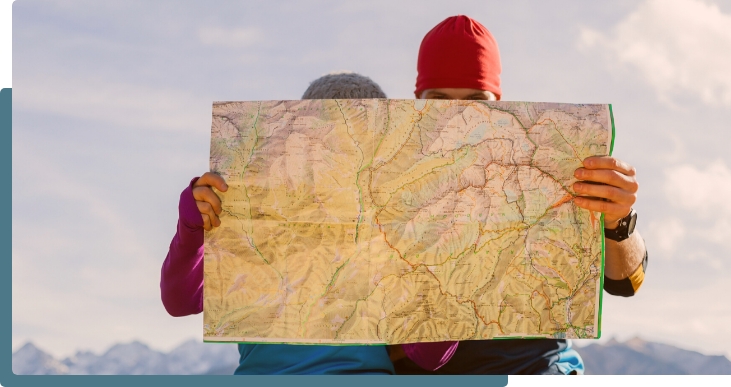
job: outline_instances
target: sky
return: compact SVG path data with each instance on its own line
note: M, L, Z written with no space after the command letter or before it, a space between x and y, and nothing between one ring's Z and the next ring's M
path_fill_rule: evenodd
M731 1L662 0L600 2L558 1L366 1L219 1L214 4L202 1L18 1L12 6L13 202L13 350L30 341L59 358L83 349L102 352L114 343L139 340L166 352L189 338L201 338L202 315L174 318L165 313L159 293L160 269L176 226L178 197L191 178L207 172L212 101L299 99L311 80L333 71L355 71L376 80L390 98L413 98L418 47L425 32L447 17L465 13L490 29L501 49L503 100L613 104L616 128L615 155L638 170L638 230L648 245L649 259L645 282L635 298L604 296L601 340L639 337L705 353L731 355L731 264L731 164L729 122L731 97Z

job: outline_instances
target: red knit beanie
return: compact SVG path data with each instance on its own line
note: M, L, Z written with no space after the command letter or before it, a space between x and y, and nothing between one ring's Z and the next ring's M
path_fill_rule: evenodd
M469 88L489 91L495 94L498 100L501 96L500 79L501 67L498 47L494 38L488 30L478 22L464 15L458 15L446 19L437 25L425 35L420 47L417 66L416 98L420 98L420 94L426 89L441 88Z

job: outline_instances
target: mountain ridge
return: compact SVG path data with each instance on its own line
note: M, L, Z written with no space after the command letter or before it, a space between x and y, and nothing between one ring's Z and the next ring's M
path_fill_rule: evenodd
M209 375L217 374L232 375L238 365L239 357L237 346L230 344L207 344L191 338L167 353L158 351L139 341L114 344L101 355L88 351L80 351L59 361L29 341L12 354L12 369L15 374L24 375ZM584 360L586 375L681 375L685 374L716 375L731 374L731 361L723 355L707 355L666 344L650 342L637 337L623 342L612 339L603 344L595 343L582 347L574 346Z
M621 343L613 338L604 344L595 343L584 347L575 347L584 361L586 374L605 375L726 375L731 374L731 361L723 355L705 355L698 352L679 348L671 345L646 341L640 338L636 337Z
M79 351L61 360L57 360L31 342L27 342L12 355L12 365L13 373L21 375L183 375L206 374L232 374L238 365L239 354L236 345L216 345L206 344L191 338L169 352L165 353L152 349L147 345L139 341L114 344L101 355L88 351Z

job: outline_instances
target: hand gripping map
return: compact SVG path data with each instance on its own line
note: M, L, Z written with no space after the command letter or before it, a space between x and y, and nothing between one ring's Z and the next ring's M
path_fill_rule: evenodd
M525 337L594 338L599 336L604 251L602 217L574 205L573 173L585 157L610 154L613 138L611 105L435 100L368 100L239 101L214 103L209 167L225 179L230 189L217 193L222 201L221 226L206 234L204 268L204 341L321 344L382 344Z

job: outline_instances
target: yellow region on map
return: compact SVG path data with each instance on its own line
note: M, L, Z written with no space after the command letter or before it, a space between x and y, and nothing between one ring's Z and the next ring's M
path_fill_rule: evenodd
M515 337L598 338L603 260L603 242L601 216L574 205L573 173L585 157L610 154L613 131L610 105L475 101L369 99L235 102L214 103L209 167L225 179L229 190L217 193L222 201L221 226L205 234L204 285L204 341L336 344L388 344Z

